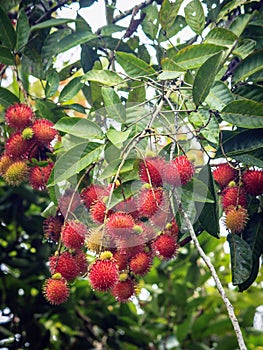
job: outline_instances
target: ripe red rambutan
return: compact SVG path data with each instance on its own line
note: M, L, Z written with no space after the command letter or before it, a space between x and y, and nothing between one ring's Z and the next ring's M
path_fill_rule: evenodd
M172 212L169 201L167 197L164 192L162 202L157 211L154 215L150 217L150 221L154 226L159 228L161 230L164 228L167 223L171 220L173 215Z
M87 234L87 230L86 225L78 221L72 220L68 220L70 221L65 222L61 232L61 237L62 241L66 248L71 249L77 249L81 247L84 244L85 238Z
M7 154L3 154L0 159L0 175L3 176L3 175L7 170L9 167L13 162L13 161Z
M226 188L223 190L221 200L223 209L226 211L229 206L235 206L240 205L244 207L248 206L247 205L247 198L245 193L243 189L239 187L228 187L230 188Z
M119 270L119 271L126 270L128 265L128 258L127 254L117 251L113 253L113 258L116 262L118 266Z
M81 249L80 249L76 251L74 255L74 259L76 263L78 272L79 277L80 276L84 275L87 271L88 267L88 263L86 255Z
M245 191L249 194L253 196L255 196L263 194L263 170L247 170L242 176L243 183L245 188Z
M151 188L149 189L145 188L147 189L142 189L142 190L139 195L139 212L141 217L151 218L159 209L163 200L163 192L162 188Z
M104 197L109 195L109 189L97 184L92 184L87 187L83 189L81 193L81 197L82 201L87 208L88 209L90 209L91 205L96 201L98 200L102 200L103 198Z
M48 163L48 165L44 166L39 166L37 165L33 167L30 169L29 178L29 182L33 189L36 190L42 191L46 190L46 186L52 170L54 165L53 163Z
M57 215L55 216L51 216L44 220L43 225L43 231L44 235L47 239L51 241L58 242L60 238L61 231L63 223L63 218L61 215Z
M167 163L166 164L163 173L163 181L173 186L180 186L181 184L180 176L179 172L177 168L174 160L172 160Z
M157 187L162 186L163 182L162 176L163 170L165 167L165 161L163 158L159 157L152 158L148 157L141 161L139 165L139 175L142 181L148 183L150 183L152 186Z
M64 217L66 217L68 212L72 212L71 213L75 211L77 207L79 207L81 203L80 196L78 192L79 191L74 191L70 189L67 189L63 195L59 198L59 206L60 210Z
M144 252L139 252L133 257L131 259L129 263L130 270L135 274L140 275L145 275L149 270L151 266L152 262L152 258L148 253Z
M106 204L100 200L96 200L98 201L93 202L90 208L90 212L92 220L96 223L102 223L104 222L107 208L106 209ZM108 214L110 214L109 211Z
M222 189L228 185L230 181L234 180L238 174L238 172L227 163L222 163L224 164L219 164L213 172L213 176L214 180L218 183L221 189Z
M58 134L56 130L54 128L54 124L50 121L46 119L37 119L34 123L32 127L35 139L40 143L47 146L50 146L50 144L55 138Z
M65 279L61 277L60 279L52 278L47 279L44 284L43 287L43 293L48 302L54 305L58 305L63 303L68 299L70 292L70 290L66 280Z
M5 173L4 172L3 177L8 184L10 185L17 186L26 181L28 178L29 169L25 161L19 160L14 162L7 168L7 169Z
M30 106L27 105L22 103L16 103L8 107L5 113L5 118L8 125L12 128L16 130L20 130L27 126L32 122L34 118L34 114Z
M133 280L127 279L124 281L118 281L115 285L111 291L112 295L116 298L117 301L122 302L128 302L131 297L135 294L135 288Z
M138 218L137 203L136 199L133 197L127 198L129 199L124 200L116 205L113 209L116 212L121 212L129 214L136 220Z
M71 281L75 279L78 275L78 268L73 255L66 251L59 255L55 255L49 258L49 266L51 274L60 273L67 281Z
M192 178L194 174L194 167L192 163L190 162L186 156L177 156L173 161L176 168L179 174L181 185L186 185Z
M22 134L18 132L14 134L6 141L5 150L6 154L12 158L15 159L22 158L26 158L32 144L30 141L23 139Z
M106 291L113 288L116 283L117 283L119 275L119 271L117 263L114 260L110 259L106 260L102 260L98 259L91 266L89 272L89 278L91 286L94 290L101 291Z
M110 237L117 238L125 238L125 236L129 236L133 232L133 228L135 224L133 217L129 214L121 212L114 212L116 213L112 213L112 214L109 218L106 225L107 231Z
M173 218L170 223L167 224L165 228L164 233L170 234L169 235L174 237L177 240L178 239L179 229L178 225L175 218Z
M152 243L152 248L156 255L162 259L167 260L171 259L175 256L177 252L178 246L174 237L167 234L162 234Z
M230 207L226 214L225 223L226 227L233 233L239 233L243 231L247 223L248 217L247 210L244 208L240 206L236 207L232 206L233 207Z

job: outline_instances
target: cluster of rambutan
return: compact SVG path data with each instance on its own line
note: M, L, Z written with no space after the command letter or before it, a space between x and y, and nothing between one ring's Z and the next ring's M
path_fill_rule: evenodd
M91 223L89 229L85 231L84 224L74 221L62 223L61 216L51 217L45 221L44 232L48 238L60 243L60 251L50 258L49 264L52 277L45 282L44 293L48 301L54 304L64 303L69 294L69 282L75 279L79 274L74 262L81 246L85 243L85 248L89 251L94 253L96 257L86 270L91 286L94 290L102 292L109 291L119 302L127 302L135 293L138 279L149 271L152 265L154 257L166 260L172 259L176 256L178 248L178 235L179 229L171 209L168 197L168 188L163 187L165 183L173 187L183 185L190 181L194 173L194 167L186 156L179 156L169 163L160 157L147 158L140 162L139 169L139 175L142 182L141 190L135 195L122 201L110 209L106 209L112 189L112 184L107 187L97 184L92 184L82 189L80 195L82 203L87 210ZM68 209L69 197L75 194L67 193L60 202L60 213ZM75 209L80 203L72 197L71 204L71 210ZM73 242L78 242L76 247ZM65 251L61 249L64 245Z
M0 159L0 174L9 185L18 186L25 182L29 182L33 189L40 190L46 189L46 185L53 167L53 162L49 160L48 153L51 153L53 149L52 143L57 139L58 135L57 131L53 128L54 124L50 121L46 119L36 119L35 115L31 107L22 103L15 103L7 108L5 112L5 121L9 128L10 135L6 142L4 151Z
M241 234L245 228L249 219L249 216L247 211L248 197L251 196L257 196L263 194L263 170L254 170L244 169L239 173L230 163L224 163L217 166L213 173L214 180L219 184L221 191L221 202L223 210L225 213L225 225L232 233Z

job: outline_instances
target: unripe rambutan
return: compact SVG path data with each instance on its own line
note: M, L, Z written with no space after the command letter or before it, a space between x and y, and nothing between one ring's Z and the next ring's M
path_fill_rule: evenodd
M139 195L139 212L141 217L151 218L159 209L163 200L163 190L160 188L151 188L149 189L142 189L142 190Z
M96 253L100 253L99 252L107 247L107 243L106 236L102 227L98 227L96 228L90 229L86 244L86 247L90 250Z
M12 128L16 130L20 130L24 128L29 125L33 121L34 115L34 114L32 110L28 105L21 103L16 103L8 107L5 113L5 118L8 125Z
M7 154L3 154L0 159L0 175L3 176L3 175L7 170L9 167L13 162L13 161Z
M133 257L131 259L129 263L130 270L135 274L140 275L145 275L149 270L151 266L152 262L152 258L148 253L144 252L139 252Z
M23 139L26 140L31 140L33 138L34 132L33 134L33 129L30 127L26 127L22 132L21 134Z
M62 227L63 223L63 218L61 215L57 215L55 216L51 216L44 220L43 225L43 231L44 235L47 239L52 241L57 242L59 241Z
M106 291L113 288L115 284L116 284L118 280L119 274L118 266L115 261L111 260L96 260L91 266L89 272L89 277L90 283L93 289L99 291Z
M35 139L40 143L47 146L50 146L50 144L55 138L58 134L56 130L54 128L54 124L50 121L46 119L39 119L34 122L34 123L32 127Z
M115 285L111 291L112 295L116 298L117 301L122 302L128 302L131 297L135 294L135 290L134 286L135 286L133 281L129 279L127 279L123 281L118 281Z
M66 248L71 249L77 249L81 247L84 244L85 238L87 234L87 230L86 226L82 223L78 221L72 220L68 220L70 221L65 222L61 232L61 237L62 241Z
M225 223L226 227L233 233L241 233L244 229L247 223L248 217L247 210L241 206L235 207L231 206L233 207L230 207L226 214Z
M32 144L30 141L23 139L22 134L17 132L18 133L13 134L6 142L5 149L6 154L12 158L15 159L22 158L26 158Z
M106 209L106 204L100 200L96 200L98 201L93 202L90 208L90 212L92 220L96 223L103 223L105 219L106 213L107 207Z
M225 211L227 211L229 206L234 206L241 205L242 207L246 207L247 203L247 198L245 193L243 189L239 187L228 187L230 188L225 188L222 193L222 199L221 197L222 206Z
M26 181L28 178L29 169L25 161L19 160L11 164L3 175L3 177L8 184L10 185L17 186Z
M255 196L263 194L263 170L247 170L242 176L243 183L245 188L245 191L249 194L253 196Z
M109 236L114 238L117 239L125 238L125 236L130 236L131 233L133 233L133 228L135 224L135 222L132 216L126 213L118 212L114 212L109 218L106 225L107 232Z
M51 274L60 273L67 281L71 281L75 279L78 275L79 271L73 255L66 251L59 255L55 255L49 258L49 266Z
M178 246L174 237L167 234L162 234L153 242L152 247L156 255L162 259L167 260L171 259L175 256L177 252Z
M29 178L29 182L33 189L36 190L42 191L46 190L46 186L52 170L54 165L53 163L48 163L48 165L44 166L35 166L30 169Z
M60 279L52 278L47 279L44 284L43 287L43 293L45 297L48 302L54 305L58 305L63 303L68 299L70 292L67 282L64 278L61 277Z
M92 184L87 187L83 189L81 193L81 197L82 201L87 208L88 209L90 209L91 205L96 201L98 200L102 200L103 198L104 197L109 195L109 189L97 184Z
M225 164L219 164L213 172L213 176L214 180L218 183L221 189L222 189L228 185L230 181L234 180L238 174L238 172L227 163L223 163Z
M160 157L150 158L148 157L141 161L139 165L139 175L140 177L143 182L150 183L152 186L157 187L162 186L163 182L162 176L163 170L165 167L165 161L164 159Z

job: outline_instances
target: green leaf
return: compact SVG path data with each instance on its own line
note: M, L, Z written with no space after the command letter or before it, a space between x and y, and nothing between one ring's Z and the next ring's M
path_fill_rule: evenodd
M60 80L59 77L58 72L57 74L56 70L52 70L47 73L46 81L45 92L46 98L48 98L54 95L58 90Z
M4 64L5 65L14 65L15 61L14 60L14 56L9 48L2 46L0 46L0 63Z
M255 51L250 55L245 58L238 66L233 75L234 81L237 82L244 80L253 74L259 72L263 70L263 49L262 49Z
M80 91L84 84L84 82L82 82L82 77L75 77L66 85L65 86L62 90L59 97L59 102L62 102L67 101L71 99L76 96L79 91Z
M122 160L120 159L115 159L107 165L103 171L100 176L100 180L102 181L108 178L115 176L119 166ZM130 159L126 160L122 167L120 171L120 175L121 175L128 172L129 173L131 173L134 168L134 161L133 159Z
M263 147L263 141L262 139L263 129L258 129L254 130L253 129L249 130L245 130L240 132L240 131L236 133L232 131L222 131L222 146L225 154L230 157L232 156L245 154L246 153L251 152ZM222 152L221 147L219 147L216 153L216 157L220 157L223 155Z
M117 52L116 55L117 62L119 63L130 77L137 77L152 76L155 74L155 70L148 64L144 61L138 58L134 55L129 53L123 52Z
M237 38L237 36L231 31L227 29L218 27L215 27L208 33L205 39L205 43L208 43L217 45L228 46L232 46Z
M178 15L172 24L172 25L167 28L167 30L161 30L159 31L158 40L159 43L166 41L170 38L174 36L186 27L187 25L185 18L184 16Z
M226 84L220 81L216 81L210 90L210 91L205 101L209 105L210 109L212 109L220 111L229 103L233 100L233 96Z
M192 1L188 3L184 9L186 21L189 26L195 33L200 34L201 34L205 26L205 17L203 8L201 2L198 0L192 0Z
M28 19L24 9L21 9L19 12L16 31L17 32L16 49L18 51L19 51L24 48L28 41L30 33L30 27Z
M195 77L193 87L193 99L196 106L200 105L206 99L213 84L221 62L222 56L222 52L218 52L218 53L211 57L207 59L199 69Z
M169 58L164 58L162 61L162 67L163 71L162 73L158 75L158 80L165 80L174 79L180 76L184 70L183 68L182 68L171 59Z
M214 203L214 199L213 199L209 190L205 183L194 177L190 182L183 186L183 191L186 195L189 200L197 202L206 203L204 202L210 203Z
M256 102L262 102L263 91L263 87L261 85L251 84L248 85L242 85L237 87L237 89L235 89L235 94L243 98L244 99L248 99L252 100Z
M57 160L53 169L53 181L47 186L49 187L53 186L65 180L67 180L89 166L89 165L98 160L100 156L104 146L98 143L90 143L84 142L74 146L61 156Z
M92 81L97 82L103 85L111 86L115 86L119 85L123 83L123 79L116 73L112 71L106 70L99 70L93 69L85 74L83 77L83 81Z
M263 128L263 103L259 103L251 100L247 100L243 99L244 100L239 100L230 102L229 104L224 107L221 113L221 116L223 120L227 121L232 124L242 127L247 128Z
M250 13L252 14L240 14L237 16L235 18L231 24L229 29L238 37L240 37L243 32L246 28L251 19L253 18L254 14L255 13Z
M232 0L228 2L223 7L220 12L218 16L217 21L218 22L228 16L229 16L229 13L235 9L245 4L247 4L251 1L249 0ZM253 0L256 1L261 1L259 0Z
M100 35L105 36L110 36L114 33L118 32L122 32L126 30L127 28L123 26L121 26L114 24L108 24L110 25L106 25L101 28L100 29Z
M83 32L75 32L65 37L60 41L57 44L55 48L56 49L55 53L58 54L62 52L64 52L78 45L82 44L87 43L92 40L98 37L94 34L90 32L85 31Z
M199 108L197 112L191 112L189 116L189 120L193 125L195 129L199 129L202 136L207 140L217 145L219 140L219 124L215 116L206 109Z
M247 56L253 52L257 44L255 40L247 39L245 39L241 41L237 47L233 50L233 54L239 56L244 60Z
M147 36L152 40L155 40L156 36L158 32L159 23L158 22L158 9L156 4L154 3L147 7L142 12L147 15L145 17L141 24L142 28L142 29Z
M127 103L138 104L145 101L146 97L146 91L144 82L136 81L134 81L129 84L130 85L129 94L128 98Z
M131 130L123 131L119 131L112 128L110 128L106 133L107 138L109 139L112 144L118 148L121 148L123 144L128 138L130 134Z
M85 139L101 139L103 136L101 128L95 123L85 118L71 117L65 117L61 119L55 124L55 128L59 131L79 137Z
M210 44L198 44L196 45L188 46L178 51L178 52L173 58L174 61L181 67L186 70L188 69L192 69L196 68L200 66L211 56L212 56L218 52L224 50L225 48L226 47Z
M119 97L113 88L102 87L101 91L106 109L108 114L111 119L124 123L126 119L126 114L125 107L122 105Z
M159 12L159 21L161 25L163 30L167 31L170 27L171 28L178 14L180 8L183 2L183 0L177 0L176 2L172 3L168 0L163 0L162 3L161 8Z
M257 150L250 153L247 153L239 155L235 155L235 160L236 160L241 163L245 164L249 166L255 166L261 168L263 168L263 147L258 149Z
M4 10L0 7L0 42L2 42L2 45L12 50L14 49L16 42L16 34L10 19L9 18Z
M229 241L231 260L232 282L234 285L238 285L246 281L250 275L252 267L252 251L250 247L242 238L235 234L229 234L227 237L228 243Z
M59 18L55 19L51 19L43 22L37 23L39 24L34 25L31 27L31 31L34 31L43 29L57 26L61 26L61 25L73 22L75 22L75 20L74 19L66 18Z
M7 89L0 87L0 104L6 108L11 105L15 103L19 103L20 102L19 98Z

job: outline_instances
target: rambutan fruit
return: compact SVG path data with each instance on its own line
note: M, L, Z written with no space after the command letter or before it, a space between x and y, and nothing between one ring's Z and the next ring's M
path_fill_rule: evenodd
M150 217L150 221L152 225L159 228L160 230L164 229L165 225L172 219L172 211L171 209L169 200L165 194L164 192L162 202L155 214Z
M18 132L14 134L6 141L5 149L5 153L9 156L14 159L22 158L26 158L32 144L30 141L23 139L22 134Z
M109 218L106 225L107 232L109 236L115 238L113 239L118 239L125 238L125 236L129 236L133 232L133 228L135 224L133 217L129 214L121 212L114 212L116 213L112 213L112 214Z
M175 218L173 218L166 226L164 230L164 233L170 234L169 235L174 237L177 240L178 239L179 229L178 225Z
M174 237L164 233L157 237L155 241L152 244L152 248L156 255L160 258L166 260L172 259L176 255L178 247L176 240Z
M99 200L93 202L90 208L90 212L92 220L96 223L102 223L104 222L107 210L106 205L103 201ZM109 212L108 213L109 215Z
M3 176L9 167L13 162L13 161L7 154L3 154L0 159L0 175Z
M173 186L180 186L181 184L180 175L177 168L174 160L170 160L170 161L166 163L163 173L163 178L164 182L169 184Z
M129 301L131 297L135 294L135 287L134 282L130 279L125 279L127 280L119 281L118 281L112 289L111 291L112 295L116 298L117 301L122 302L124 303Z
M60 273L67 281L71 281L75 279L78 275L79 271L73 255L66 251L59 255L55 255L49 258L49 266L51 274Z
M129 214L136 220L138 217L137 202L134 196L129 198L124 200L117 204L113 209L113 211L117 212L121 212Z
M43 293L45 297L48 302L54 305L58 305L64 303L68 299L70 292L70 290L66 280L62 277L58 278L50 278L45 281L43 287Z
M74 191L70 189L67 189L63 195L59 198L59 207L62 214L66 217L67 215L67 213L71 213L75 211L80 205L81 203L80 195L79 195L78 191Z
M81 247L84 244L85 238L87 234L87 229L85 225L85 224L75 220L69 220L65 222L61 232L61 238L63 243L66 248L71 249L77 249Z
M86 241L86 248L96 253L98 253L102 250L106 248L108 244L107 238L102 227L97 227L89 230L89 232L88 237Z
M8 107L5 113L5 118L8 125L12 128L16 130L20 130L24 128L29 125L33 121L34 117L34 114L30 106L27 105L22 103L16 103Z
M245 193L243 189L239 187L228 187L223 190L221 200L222 206L225 211L227 211L227 208L230 206L234 206L241 205L242 207L246 207L247 205L247 198Z
M116 283L117 283L119 276L119 271L117 263L113 260L111 259L103 260L97 259L90 267L89 274L89 278L91 286L94 290L101 291L106 291L113 288Z
M21 134L23 139L26 140L31 140L33 138L34 132L33 134L33 129L31 127L27 127L24 129L23 130Z
M46 239L54 242L58 242L60 238L61 231L63 223L63 217L60 215L54 215L56 216L51 216L44 220L43 225L43 232Z
M159 209L163 200L163 192L162 188L153 188L147 189L149 188L145 188L141 190L141 191L138 198L139 198L138 205L139 209L140 217L151 218Z
M244 229L247 223L248 219L248 217L247 210L241 206L236 207L232 206L233 207L230 207L226 214L225 223L226 227L233 233L241 233Z
M245 189L245 191L249 194L253 196L255 196L263 194L263 170L248 170L242 175L242 179Z
M138 275L145 275L149 270L151 266L152 262L152 258L149 253L143 252L139 252L133 257L131 259L129 263L130 270L135 274Z
M88 264L88 263L86 255L81 249L78 249L73 256L76 264L77 266L78 274L79 276L83 276L86 272L87 274Z
M237 177L238 173L236 170L227 163L222 163L224 164L219 164L213 172L212 174L214 179L219 185L221 189L222 189L228 185L230 181L232 181Z
M8 184L10 185L17 186L24 182L28 180L29 169L25 161L19 160L14 162L8 167L6 171L3 175L3 177Z
M142 181L150 184L155 187L159 187L162 186L163 182L162 174L165 167L165 161L162 157L158 157L150 158L152 157L148 157L143 160L140 161L139 168L139 175Z
M54 165L54 163L49 163L45 166L39 166L37 165L33 167L30 169L29 178L29 182L33 189L36 190L42 191L46 190L47 183Z
M117 264L119 269L119 271L126 270L128 265L128 258L127 254L117 251L113 253L113 257Z
M186 156L178 156L173 160L175 167L176 167L179 174L181 185L186 185L192 178L194 174L194 167L193 165Z
M34 123L32 127L35 139L40 143L46 146L50 146L50 144L55 138L58 134L56 130L54 128L54 124L50 121L46 119L37 119Z
M103 198L104 197L109 195L109 189L97 184L92 184L82 190L81 193L81 198L84 205L89 209L94 202L98 200L102 200Z

